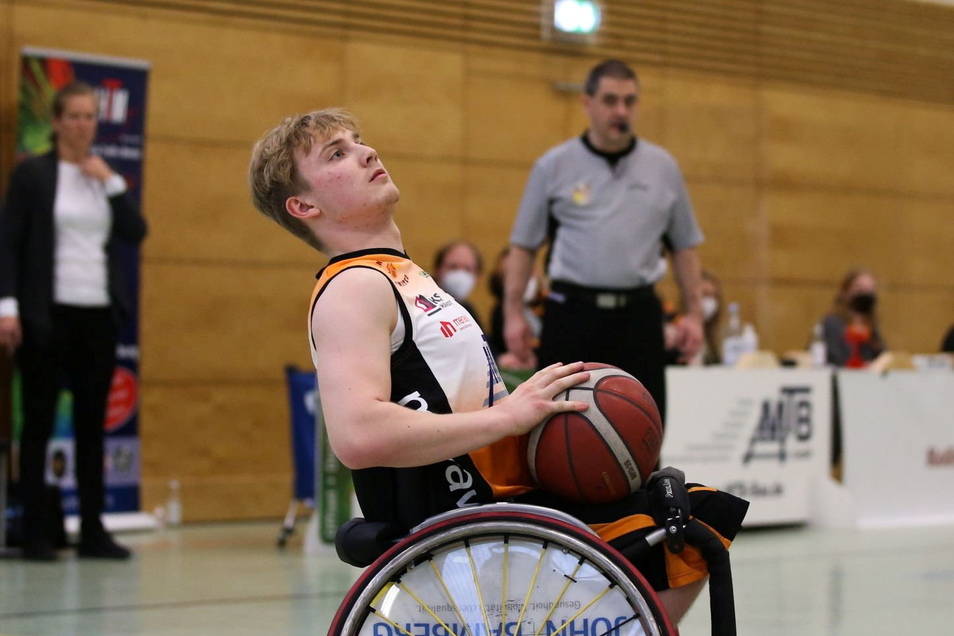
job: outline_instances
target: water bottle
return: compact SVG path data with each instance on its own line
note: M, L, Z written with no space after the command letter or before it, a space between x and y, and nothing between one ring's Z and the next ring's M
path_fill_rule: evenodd
M738 302L732 302L727 307L728 315L728 319L726 331L722 343L722 359L725 366L732 367L736 365L742 353L741 349L744 345L742 337L742 327Z
M741 340L740 350L742 354L747 353L754 353L758 351L759 347L759 341L757 333L753 325L749 323L746 323L743 329Z
M827 364L827 347L823 337L823 327L821 323L817 323L814 328L813 338L810 344L809 350L812 368L824 368Z
M174 526L180 525L182 521L182 506L180 492L180 484L178 480L174 479L170 481L170 492L166 507L166 521L169 525Z

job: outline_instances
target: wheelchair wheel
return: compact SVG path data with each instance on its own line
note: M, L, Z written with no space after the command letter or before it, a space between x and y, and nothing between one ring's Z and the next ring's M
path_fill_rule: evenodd
M331 625L329 636L670 636L677 634L651 587L628 561L577 520L556 511L527 505L493 504L458 510L430 519L374 562L349 590Z

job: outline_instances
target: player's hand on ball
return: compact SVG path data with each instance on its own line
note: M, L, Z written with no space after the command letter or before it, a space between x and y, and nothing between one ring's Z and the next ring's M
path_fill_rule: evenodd
M589 372L583 370L585 363L577 362L570 364L557 363L540 370L516 388L511 395L501 402L499 407L507 412L512 422L514 435L526 433L543 420L556 413L570 411L585 411L588 406L585 402L560 400L554 401L554 396L589 379Z

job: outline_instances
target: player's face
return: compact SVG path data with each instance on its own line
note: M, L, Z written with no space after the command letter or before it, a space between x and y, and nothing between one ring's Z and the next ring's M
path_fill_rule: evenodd
M58 142L73 150L86 154L94 141L97 129L97 104L94 95L75 95L65 99L63 113L52 121L52 127L57 136Z
M584 108L590 121L589 139L599 149L611 152L625 148L632 138L638 100L638 85L635 80L604 77L599 80L596 94L584 96Z
M309 187L308 191L298 196L326 214L347 215L373 210L392 210L399 197L399 191L384 168L375 150L367 145L352 131L341 130L322 140L317 140L308 153L297 158L299 172Z

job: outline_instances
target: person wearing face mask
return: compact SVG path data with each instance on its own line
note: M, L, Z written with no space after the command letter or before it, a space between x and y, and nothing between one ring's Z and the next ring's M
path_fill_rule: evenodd
M871 272L863 269L850 271L842 281L831 312L822 319L822 332L827 350L828 363L837 367L860 368L865 367L887 349L886 344L880 330L877 309L876 281Z
M433 276L439 287L448 293L473 316L479 325L481 324L474 306L467 300L484 268L481 254L475 245L467 241L459 240L445 244L435 254L433 270Z

